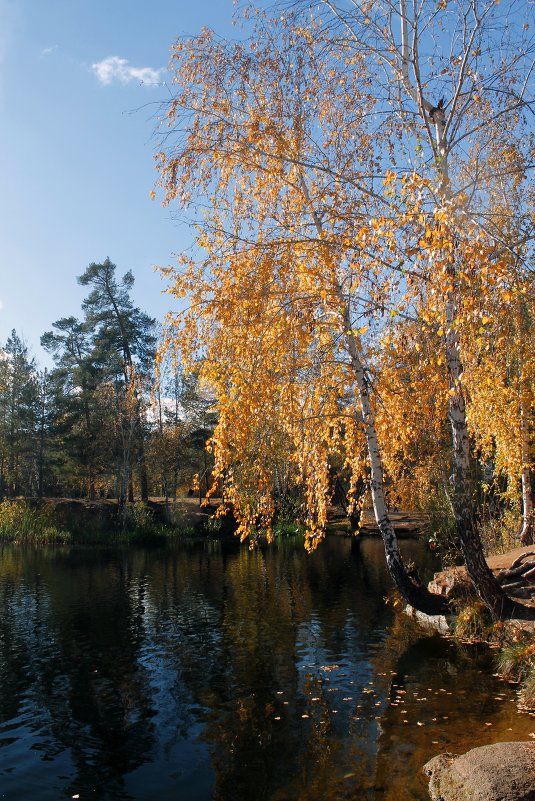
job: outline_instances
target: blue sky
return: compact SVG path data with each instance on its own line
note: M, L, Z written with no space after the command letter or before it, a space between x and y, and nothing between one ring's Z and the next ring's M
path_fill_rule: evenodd
M155 114L158 101L168 94L163 81L170 79L166 69L171 44L177 35L197 33L204 25L231 36L232 0L205 0L198 2L162 0L154 5L142 0L0 0L0 210L0 345L14 328L25 338L41 365L50 363L38 344L40 336L58 317L80 314L80 303L88 288L78 287L76 278L90 262L111 258L121 275L131 268L136 279L135 302L159 320L173 307L173 299L161 293L164 285L152 266L173 264L173 253L184 249L190 241L190 232L173 221L170 212L149 198L156 176L153 164Z

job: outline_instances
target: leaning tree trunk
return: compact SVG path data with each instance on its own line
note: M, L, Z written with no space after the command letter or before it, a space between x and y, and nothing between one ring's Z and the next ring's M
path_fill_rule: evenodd
M449 380L449 418L452 430L453 450L453 479L454 483L453 506L457 531L467 571L479 596L495 617L503 618L515 615L525 616L526 608L517 604L508 597L487 564L480 535L475 524L472 509L472 485L470 473L470 444L466 413L465 396L461 381L462 367L457 326L458 304L458 272L454 254L449 255L448 278L449 287L445 293L445 320L446 324L445 355ZM448 168L449 146L447 139L445 113L442 105L436 109L429 109L427 104L423 110L434 126L435 132L434 146L437 157L439 180L438 194L444 207L451 202L451 192Z
M430 615L443 614L448 610L448 604L443 597L430 592L409 574L400 553L396 535L389 517L384 490L384 477L382 461L377 436L374 413L370 399L369 384L359 353L356 337L351 328L348 311L346 314L346 340L358 390L369 456L371 477L370 486L375 518L384 544L387 567L397 588L406 601L417 610Z
M481 539L474 523L472 508L472 487L470 473L470 445L466 414L464 392L461 383L462 369L459 348L458 336L455 325L456 309L456 297L454 288L446 295L446 356L450 385L449 418L452 429L453 443L454 483L453 504L458 536L462 549L467 571L479 596L495 617L504 618L515 616L526 617L526 607L517 604L508 597L487 564Z
M389 517L384 490L384 478L382 462L377 436L374 413L370 399L369 386L364 367L360 355L360 345L351 322L350 309L341 286L337 283L334 290L338 300L345 340L354 374L362 415L370 464L370 487L375 517L384 545L387 567L397 589L408 603L417 610L429 615L444 614L448 609L448 604L443 597L429 592L422 584L409 574L400 553L396 535ZM311 207L314 225L321 239L323 233L323 226L321 218L313 209L304 175L300 171L299 176L303 195Z

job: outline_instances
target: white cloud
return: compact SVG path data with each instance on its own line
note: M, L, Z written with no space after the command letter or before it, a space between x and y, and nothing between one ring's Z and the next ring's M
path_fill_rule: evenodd
M161 78L162 69L155 69L151 67L135 67L129 64L128 60L117 56L111 56L101 61L92 65L91 69L101 84L108 85L114 82L118 82L124 85L134 81L147 84L155 84L159 82Z
M49 47L44 48L41 52L41 56L47 56L58 50L58 46L57 44Z

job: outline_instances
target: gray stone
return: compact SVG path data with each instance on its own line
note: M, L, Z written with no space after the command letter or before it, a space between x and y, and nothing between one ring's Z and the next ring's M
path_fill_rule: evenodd
M422 769L430 777L429 788L433 801L535 801L535 742L504 742L473 749L461 756L445 753L432 758Z
M407 605L404 610L405 614L411 617L419 623L422 627L431 629L443 633L448 633L451 631L451 627L447 617L443 615L429 615L413 608L412 606Z

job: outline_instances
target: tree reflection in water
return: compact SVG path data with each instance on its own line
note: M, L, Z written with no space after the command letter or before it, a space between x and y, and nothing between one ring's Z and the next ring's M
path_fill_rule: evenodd
M461 749L470 730L470 745L501 739L525 738L530 726L510 702L513 693L480 668L487 656L466 651L441 639L426 637L383 602L389 586L379 542L330 539L311 557L292 544L251 552L236 543L190 542L163 550L3 550L0 565L0 788L8 801L25 797L45 801L67 796L116 800L184 797L191 801L259 801L364 799L406 801L427 798L420 767L436 751Z

